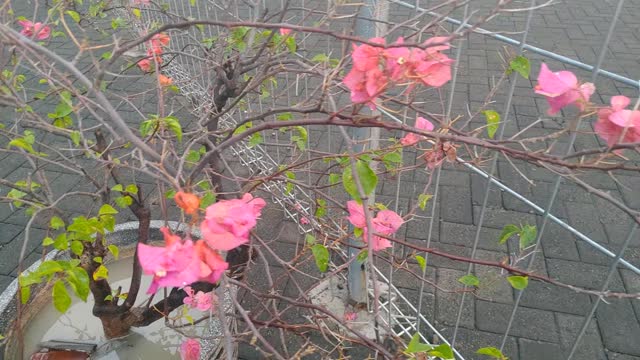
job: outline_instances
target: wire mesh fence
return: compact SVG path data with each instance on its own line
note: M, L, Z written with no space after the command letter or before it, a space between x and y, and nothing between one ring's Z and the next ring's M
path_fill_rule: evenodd
M589 64L528 44L529 36L540 23L533 21L537 13L552 8L550 2L532 1L519 4L523 9L517 11L503 4L472 2L463 4L426 2L411 3L395 0L358 4L304 1L294 3L276 2L226 2L198 1L195 6L179 0L167 2L167 12L142 11L142 16L134 20L142 34L156 22L164 24L179 19L212 19L223 21L257 21L266 19L298 25L348 29L360 6L372 6L377 18L362 19L366 33L357 36L375 37L376 27L384 27L385 36L406 35L406 28L426 30L415 34L419 39L424 34L458 34L469 31L454 42L451 56L456 60L451 83L441 91L424 91L414 95L423 111L441 116L443 126L461 129L484 128L485 124L473 118L482 109L497 109L501 120L495 139L515 139L524 135L549 133L564 126L555 119L527 111L539 103L531 98L532 85L529 80L514 77L501 84L496 75L505 64L501 56L500 41L513 46L506 52L562 62L569 67L589 71L592 83L604 77L629 87L633 94L639 82L603 68L624 4L623 0L618 1L610 18L594 62ZM640 272L635 261L624 257L629 245L637 241L635 225L619 238L602 239L583 223L574 221L578 213L566 208L590 196L567 182L566 176L551 169L533 168L495 153L486 157L482 163L474 163L457 156L452 166L437 168L429 174L420 169L403 170L385 178L376 200L401 213L409 211L407 200L417 198L421 193L419 177L430 178L424 189L432 198L422 215L416 216L407 235L429 247L450 244L460 245L471 259L482 258L498 239L486 234L511 222L538 224L535 240L527 249L501 249L512 265L554 276L544 256L553 257L560 240L580 250L576 260L581 261L583 253L588 253L609 264L588 286L606 292L619 268L637 276ZM478 303L473 314L473 303L483 296L465 291L443 295L433 305L433 292L425 282L409 290L394 281L394 269L387 271L377 268L378 279L388 284L389 295L380 305L390 317L384 317L399 336L409 336L420 331L424 341L447 342L454 346L475 336L461 337L461 330L485 329L478 322ZM312 158L310 153L344 151L344 146L330 128L323 133L306 126L307 137L264 130L259 145L246 142L236 145L232 152L252 174L274 174L283 163ZM162 71L172 77L183 94L192 100L195 115L213 107L210 89L216 76L201 66L216 59L204 48L189 47L189 42L214 43L219 35L215 27L206 26L173 33L171 47L179 52ZM316 74L301 72L297 75L277 76L257 94L247 98L245 106L224 116L225 126L233 127L254 113L274 112L271 118L278 119L277 108L302 108L301 99L309 103L323 82ZM283 181L268 189L303 234L322 227L336 233L346 231L338 216L326 221L317 218L317 198L302 186ZM523 327L536 325L525 322L532 308L540 307L554 310L561 298L552 296L550 305L535 304L535 296L527 296L528 289L514 291L513 296L501 294L490 300L501 304L500 309L509 309L501 324L491 328L491 332L501 334L497 347L511 356L513 338L522 336ZM541 141L560 156L569 157L585 144L596 141L589 122L578 119L569 131ZM344 48L315 34L299 33L293 55L300 59L341 58ZM562 339L564 358L575 358L591 321L601 304L601 298L594 297L575 314L583 316L573 338ZM381 116L403 124L417 112L383 107L378 110ZM310 167L290 177L304 183L329 182ZM492 23L493 17L519 18L507 35L500 33L500 26ZM489 277L497 275L469 263L453 273L467 276L484 272ZM445 267L422 271L422 277L437 271L438 280L452 279ZM463 238L444 238L461 235L446 229L467 221ZM471 203L463 205L456 191L473 191ZM404 256L411 249L396 245L393 251ZM597 174L585 174L579 181L600 180ZM364 138L364 148L370 148L373 139ZM529 359L531 354L523 353L524 344L520 342L520 354ZM321 66L307 62L300 69ZM425 252L424 257L429 265L433 256ZM571 294L566 294L566 302L576 301ZM457 357L473 356L456 351ZM405 150L405 158L416 156ZM416 296L408 299L405 290ZM532 143L531 152L540 147ZM443 320L443 313L452 317Z
M377 339L382 329L390 329L399 344L382 343L391 352L402 352L416 333L427 344L449 343L458 359L480 358L477 349L492 346L511 359L598 359L640 355L636 340L640 334L640 305L637 297L606 295L640 292L640 244L633 212L639 205L639 172L614 166L623 160L637 168L640 159L632 147L589 168L589 150L607 148L593 128L598 107L589 114L566 109L554 117L546 114L548 107L533 78L543 61L555 70L565 68L596 85L595 102L606 105L615 94L638 98L637 67L629 66L640 41L627 29L640 10L639 5L621 0L606 4L585 0L557 4L552 1L433 1L371 0L360 2L312 0L194 0L168 0L140 6L143 2L125 1L112 14L132 24L132 35L137 38L168 25L193 21L189 26L167 28L171 38L167 50L150 64L169 77L187 103L197 133L183 147L199 159L214 152L216 146L233 143L217 160L225 171L217 175L230 192L261 192L277 205L264 215L265 226L253 244L260 250L246 277L251 286L298 302L261 301L240 290L238 297L260 327L257 332L292 356L309 351L328 357L332 350L312 350L307 341L286 343L281 318L301 328L324 315L308 295L321 281L335 277L353 293L364 288L365 313L377 315L372 324L363 318L344 320L353 326L370 327ZM352 105L343 78L354 62L350 55L357 40L385 37L390 44L399 36L417 44L438 36L450 38L451 78L444 86L389 90L388 101L354 115L379 119L395 126L377 131L356 127L347 134L341 127L314 120L320 115L336 118ZM368 204L377 211L388 209L408 218L390 249L375 256L362 251L343 209L349 195L342 186L350 157L370 160L379 180ZM397 146L405 125L414 126L421 115L438 124L435 133L453 140L428 139L419 147ZM318 271L317 257L309 248L319 241L332 251L327 273ZM525 57L532 76L520 76L513 60ZM238 356L249 358L264 355L241 346ZM363 311L347 302L336 314ZM454 141L464 135L485 141L477 144ZM338 340L340 329L329 328L322 336ZM223 140L218 145L206 141L211 132ZM283 129L266 125L289 121L292 125ZM138 56L153 50L143 41ZM187 179L195 163L185 164ZM368 255L376 267L364 267ZM268 327L275 316L280 327ZM253 135L235 141L244 131ZM507 152L502 146L513 146L517 152ZM487 122L494 113L498 121Z

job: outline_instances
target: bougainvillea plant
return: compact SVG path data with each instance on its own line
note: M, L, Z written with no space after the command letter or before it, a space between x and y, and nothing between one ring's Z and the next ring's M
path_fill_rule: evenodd
M258 348L261 355L295 359L317 353L337 359L358 345L383 358L453 358L453 350L446 344L431 346L416 332L410 339L391 335L386 339L367 337L356 327L368 311L387 335L394 332L383 320L374 265L385 264L422 284L428 284L426 254L474 264L479 260L406 241L402 228L416 222L428 223L427 207L435 206L433 178L443 166L471 163L483 166L493 153L537 166L561 168L567 171L633 169L624 155L637 149L640 142L640 113L626 96L613 96L608 106L594 104L595 85L566 70L555 72L542 62L532 94L545 97L549 114L594 122L594 131L607 146L590 149L579 160L527 149L528 141L540 143L540 137L506 140L496 135L504 124L489 97L476 112L445 115L442 96L454 74L453 46L466 36L465 29L442 35L436 26L417 31L408 25L369 39L330 26L336 12L329 12L313 26L286 23L293 11L313 18L319 10L284 9L247 20L225 11L226 20L177 16L163 1L131 0L114 7L113 1L58 1L32 19L22 18L10 5L0 6L0 54L11 54L0 58L0 102L12 119L0 122L1 154L20 159L28 169L0 182L0 200L28 219L20 261L18 319L28 311L33 291L47 284L55 308L64 313L70 309L73 294L83 301L90 301L108 339L124 337L133 329L161 321L179 333L203 319L188 318L188 309L236 324L237 332L226 331L219 340L226 347L236 343ZM523 290L530 279L591 294L595 292L539 274L521 265L538 237L534 224L508 224L496 242L517 241L517 251L504 259L480 262L484 266L496 267L513 288ZM360 261L375 294L362 303L349 298L340 314L310 300L310 290L327 279L342 279L352 263ZM123 250L107 239L119 223L138 220L130 285L115 288L109 274L110 264ZM408 173L425 187L410 197L407 205L375 201L375 195ZM518 77L529 78L531 66L526 56L507 54L496 87ZM176 350L184 360L205 357L200 337L189 335ZM386 131L376 146L348 134L347 128ZM464 287L450 292L473 293L485 284L471 272L458 280ZM23 261L31 245L42 245L41 264L28 272ZM308 45L311 37L349 50L320 52L319 46ZM612 202L637 221L636 213L591 187L589 191ZM477 351L500 360L507 359L499 349L488 347ZM53 249L70 255L66 258L43 259ZM153 235L151 220L165 221L158 234ZM142 275L150 277L151 287L141 290ZM72 54L64 53L60 43L75 46ZM346 248L356 249L357 257L345 257ZM184 1L184 6L196 9L199 1ZM484 113L485 121L477 127L473 121ZM266 338L265 331L274 330L276 340ZM263 166L272 158L278 158L275 166ZM599 296L624 296L610 291ZM9 337L22 335L19 326Z

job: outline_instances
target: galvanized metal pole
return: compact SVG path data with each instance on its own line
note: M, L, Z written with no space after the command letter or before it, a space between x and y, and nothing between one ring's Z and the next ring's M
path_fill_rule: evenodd
M354 260L350 264L348 271L348 287L350 300L360 303L367 303L366 271L364 265ZM355 26L355 35L364 39L368 39L376 36L376 29L371 19L374 19L377 0L363 0L359 10ZM371 136L370 130L366 128L351 128L351 136L355 144L353 148L354 152L362 152L366 146L366 141L370 140ZM357 256L359 252L357 248L365 245L361 240L350 236L349 241L348 257L351 259ZM373 115L373 112L365 106L362 111L363 115Z

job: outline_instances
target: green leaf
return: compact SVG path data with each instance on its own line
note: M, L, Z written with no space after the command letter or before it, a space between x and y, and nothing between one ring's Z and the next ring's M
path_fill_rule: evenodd
M116 245L112 244L108 246L108 249L114 257L117 260L119 256L119 249Z
M61 218L57 216L53 216L50 221L50 227L56 230L62 227L62 228L65 227L65 223L64 222Z
M71 17L76 23L79 23L80 21L80 16L76 11L68 10L64 12Z
M424 211L428 202L433 196L434 195L426 194L420 194L418 198L418 202L420 209Z
M30 286L21 286L20 290L21 294L21 302L22 304L26 304L28 301L30 297Z
M111 59L112 57L112 52L108 51L106 52L104 52L101 56L102 59L107 60Z
M330 185L334 185L340 182L340 176L339 174L331 173L333 174L329 174L329 183Z
M208 192L203 196L202 197L200 203L200 208L203 209L216 202L216 194L212 192Z
M182 132L182 128L180 123L178 119L172 116L169 116L164 119L164 123L165 123L167 128L175 134L178 141L181 142L183 133Z
M518 289L516 290L521 290L525 289L528 285L528 277L524 276L508 276L507 279L513 288Z
M426 344L421 343L420 341L420 337L419 333L415 333L412 337L404 352L407 354L423 353L432 349L433 349L433 346Z
M314 244L311 248L313 255L315 259L315 262L318 268L322 272L326 272L328 268L329 260L329 251L324 245L320 244Z
M256 146L262 143L263 142L263 138L261 134L256 132L257 133L252 134L248 142L248 147L251 148Z
M66 233L60 233L56 238L53 244L54 248L60 250L67 250L69 246L67 235Z
M103 262L103 261L102 257L97 256L93 258L93 261L97 263L102 264Z
M129 196L122 196L114 199L115 202L117 206L118 206L121 208L125 208L133 204L133 199Z
M356 172L361 183L365 196L367 196L375 190L378 179L376 175L366 162L359 160L356 163ZM342 178L344 187L348 194L354 199L359 202L361 202L361 200L357 186L353 177L351 166L348 166L344 169Z
M64 270L61 266L57 261L48 260L41 263L37 271L38 276L48 276Z
M499 113L493 110L484 110L486 111L482 111L482 112L485 116L487 124L487 131L489 138L493 139L498 129L500 121L500 117Z
M313 235L309 234L306 234L305 237L305 243L310 246L315 244L316 243L316 239Z
M319 218L324 217L326 214L326 201L323 199L316 199L316 207L315 216Z
M423 256L417 255L416 254L415 258L419 265L422 271L425 272L426 268L427 265L426 260Z
M106 215L117 214L118 212L118 211L108 204L103 204L105 205L102 205L99 211L99 215Z
M66 271L67 275L67 280L69 284L74 292L81 300L86 302L90 291L90 281L89 277L87 273L83 268L79 267L75 267Z
M125 192L132 194L137 194L139 190L138 189L137 185L133 184L126 185Z
M465 285L478 287L480 283L479 279L474 275L472 274L468 274L458 279L459 282Z
M432 349L427 352L428 355L435 356L440 358L444 360L454 359L454 355L452 350L450 346L447 344L443 343Z
M71 139L75 146L79 146L80 144L81 138L81 134L77 131L73 131L69 134Z
M64 284L62 280L57 280L54 284L52 292L54 306L59 312L64 313L67 311L71 304L71 299Z
M517 57L510 61L510 69L519 73L523 78L528 79L529 79L530 70L531 68L529 60L526 57L522 56L517 56Z
M517 226L512 224L509 224L504 227L499 239L499 243L502 244L504 243L510 238L514 235L520 232L520 230Z
M520 247L521 250L526 248L535 241L537 233L537 229L536 226L529 225L525 225L521 228L520 235L520 239L519 243Z
M110 189L113 191L121 192L125 190L124 189L122 185L121 184L117 184Z
M330 58L326 54L322 53L323 54L318 54L314 56L311 60L313 62L328 62Z
M393 163L402 163L402 154L398 152L394 151L395 152L390 152L384 155L383 158L383 160L386 164L386 162Z
M368 249L363 249L358 253L357 258L358 263L362 264L363 263L367 260L368 256Z
M48 246L54 244L54 240L51 237L47 237L43 239L42 245L44 246Z
M288 49L292 54L296 52L297 48L295 37L291 36L289 36L285 39L285 43Z
M501 360L505 360L507 359L500 350L494 347L485 347L477 350L476 353L478 354L490 356L496 359Z
M101 279L108 279L108 269L103 265L101 265L94 271L93 276L94 281L97 281Z
M284 112L276 116L276 119L280 121L286 121L294 119L292 113L288 112Z
M363 233L363 229L361 228L354 228L354 236L357 238L362 237Z
M78 256L81 256L83 252L84 248L84 247L81 241L79 241L75 240L71 242L71 244L70 248L72 252L73 253Z

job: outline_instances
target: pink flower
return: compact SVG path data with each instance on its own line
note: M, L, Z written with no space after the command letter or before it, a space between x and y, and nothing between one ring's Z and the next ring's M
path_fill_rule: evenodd
M353 47L353 51L351 55L353 60L353 67L359 71L367 72L375 69L379 69L381 62L384 49L385 48L372 46L373 45L364 44L359 46L355 45ZM385 40L381 38L372 38L369 42L384 45Z
M411 49L404 47L396 47L387 49L385 52L387 59L387 67L393 80L397 82L403 81L411 83L419 80L428 86L439 87L443 85L451 79L451 63L454 61L439 51L450 49L448 44L429 46L426 50L416 49ZM434 37L426 41L424 45L444 42L449 38L443 37ZM401 36L396 42L396 44L403 44L404 40Z
M406 146L413 145L420 141L420 140L426 138L423 136L421 136L414 133L408 133L400 140L401 144ZM434 131L434 126L431 122L426 119L422 117L418 117L416 120L415 127L418 129L428 131Z
M630 104L630 99L625 96L615 96L611 98L611 107L601 109L598 113L598 120L594 127L597 134L606 141L609 146L615 145L620 142L625 143L640 142L640 111L624 109Z
M194 294L194 290L189 286L185 286L184 290L188 295L183 301L184 304L192 308L196 308L201 311L205 311L209 310L212 306L212 297L216 298L214 293L206 293L199 291Z
M283 36L287 36L291 34L292 30L290 29L284 28L280 28L279 31L280 35Z
M345 311L344 314L344 320L347 321L353 321L357 319L357 313L352 311Z
M194 244L192 240L188 239L183 242L179 236L170 233L167 227L160 228L163 233L165 241L165 247L150 246L145 244L138 244L137 255L144 273L153 275L152 283L147 292L149 294L153 294L161 287L181 287L197 281L207 281L213 283L217 282L229 265L227 264L218 253L208 247L203 240L199 240Z
M183 243L178 236L170 234L167 228L161 228L165 237L165 247L157 247L144 244L138 244L137 252L139 261L143 271L147 274L153 275L152 283L147 292L149 294L155 293L159 287L180 287L194 282L199 279L200 266L200 262L194 251L194 245L191 240L187 240Z
M372 219L372 223L375 233L383 235L389 236L396 232L405 221L396 213L390 210L382 210ZM368 233L363 205L359 204L355 201L352 200L347 202L347 206L349 213L348 219L355 227L363 229L363 239L366 243L368 238L367 231ZM373 234L372 239L372 247L375 252L392 246L391 242L387 239Z
M139 61L138 61L137 65L142 71L146 72L150 72L152 68L152 64L150 60L151 59L146 58Z
M186 340L181 344L180 348L180 352L181 360L199 360L200 358L201 347L199 341L190 338Z
M36 34L36 39L41 40L47 39L51 33L51 28L48 26L46 26L39 22L34 23L28 20L21 20L17 22L21 25L23 29L19 32L23 35L30 38Z
M132 4L135 5L150 5L150 0L132 0Z
M199 279L202 281L206 281L212 283L217 283L220 278L228 268L229 264L223 259L219 253L209 247L204 240L198 240L195 244L195 251L199 259Z
M201 224L201 230L202 236L213 249L220 250L230 250L248 242L249 231L254 228L261 213L262 208L267 204L262 198L254 198L249 194L244 194L242 199L222 200L210 206L206 210L205 220Z
M309 224L310 223L307 217L302 217L300 220L300 224L305 225Z
M540 72L538 78L538 84L535 88L535 93L545 95L550 106L548 112L551 116L567 106L573 104L583 111L590 97L595 91L595 86L591 83L585 83L580 85L575 75L569 71L564 71L554 72L550 71L546 64L542 63Z

